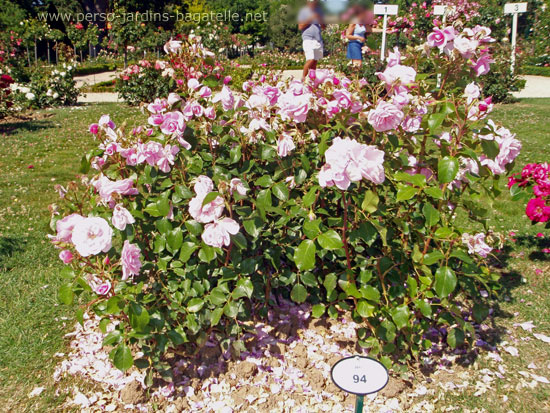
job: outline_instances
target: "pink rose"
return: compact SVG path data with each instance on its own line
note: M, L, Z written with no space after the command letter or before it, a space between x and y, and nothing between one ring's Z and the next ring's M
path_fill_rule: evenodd
M96 286L94 290L95 293L102 296L107 295L111 289L111 285L110 281L107 280L102 283Z
M390 103L380 100L375 108L370 110L368 114L368 121L378 133L396 129L402 121L404 117L403 112L396 106Z
M133 180L129 178L116 181L112 181L102 174L93 184L93 185L98 192L103 201L110 203L113 201L112 194L126 195L138 195L138 190L133 187Z
M415 81L416 75L416 71L412 67L400 65L394 65L386 68L384 72L377 72L376 74L381 81L385 82L388 90L396 86L407 86Z
M232 93L230 89L226 86L224 85L221 92L217 93L212 100L213 103L221 102L222 104L223 109L227 111L230 110L234 109L235 105L235 98Z
M473 63L473 68L475 72L478 77L486 74L490 72L490 65L495 61L487 54L482 54L478 59L478 60Z
M239 226L237 222L230 218L227 217L206 225L201 238L207 245L220 248L223 246L229 246L231 240L229 235L236 235L239 231Z
M290 135L284 132L283 132L281 136L279 138L277 144L277 151L278 155L282 158L286 157L289 153L295 149L295 145Z
M62 260L64 264L68 264L72 261L74 257L71 251L67 250L62 250L59 254L59 258Z
M171 39L164 45L164 51L168 54L177 54L182 48L182 43L183 42Z
M122 280L127 280L129 277L134 276L139 274L142 264L140 260L140 254L141 250L137 245L129 243L129 241L125 239L123 246L121 254L121 259L122 269L123 273Z
M72 235L75 225L79 222L85 219L84 217L78 214L73 213L56 222L56 226L57 234L55 240L63 242L71 242Z
M473 236L465 232L462 236L462 241L468 248L468 254L477 254L484 258L492 251L491 247L485 243L485 234L479 233Z
M232 194L236 191L239 195L244 196L245 196L248 190L244 185L242 181L238 178L232 178L230 182L230 193Z
M134 217L131 214L122 204L117 204L113 210L112 222L113 226L123 232L128 224L133 224L135 221Z
M203 86L199 91L199 95L203 98L207 98L211 96L212 94L212 92L210 88L206 86Z
M194 90L198 90L201 85L201 84L197 79L193 78L192 78L188 80L187 84L188 88Z
M97 135L99 131L99 125L96 123L89 125L89 132L95 135Z
M163 134L170 135L181 136L183 133L186 127L183 114L178 111L173 111L165 114L162 122L160 125L160 129Z
M96 255L102 252L107 252L111 249L113 232L107 221L105 219L98 217L88 217L79 221L74 227L71 239L77 251L81 256L86 257L92 255Z

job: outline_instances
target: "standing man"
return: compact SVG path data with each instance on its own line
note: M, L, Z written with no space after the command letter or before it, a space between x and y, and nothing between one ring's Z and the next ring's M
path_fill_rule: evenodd
M315 70L317 66L317 61L323 57L323 42L321 34L322 29L325 27L322 14L319 5L318 0L306 0L309 2L300 11L298 17L298 27L302 34L303 45L306 61L304 66L302 80L304 80L308 74L309 70Z

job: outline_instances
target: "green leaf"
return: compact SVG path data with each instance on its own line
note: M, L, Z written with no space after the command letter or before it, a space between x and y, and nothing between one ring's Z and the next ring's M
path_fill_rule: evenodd
M291 298L294 302L298 303L302 303L306 301L307 295L307 291L305 287L303 285L299 284L295 284L292 289L291 292Z
M114 350L113 362L116 367L120 370L124 372L133 366L133 358L130 350L125 344L121 344Z
M401 329L407 326L409 321L410 316L410 312L407 306L406 305L402 305L392 309L390 313L392 318L392 319L397 327L397 328Z
M323 283L323 285L327 291L328 295L329 294L336 288L337 282L337 277L334 273L330 273L328 274L327 274Z
M409 185L398 190L397 195L396 197L397 201L402 201L409 200L415 196L416 193L417 195L418 189Z
M422 210L423 214L426 219L426 223L429 227L433 226L439 222L440 215L437 209L436 209L430 204L425 204Z
M341 237L336 231L331 229L320 235L317 240L322 248L329 250L334 250L339 249L343 247L343 243Z
M464 343L465 335L464 336L464 331L458 328L454 328L449 331L447 338L447 342L452 349L456 348Z
M362 210L363 210L369 213L374 213L377 209L379 201L379 198L377 194L376 194L372 191L368 190L365 194L365 197L363 201L361 206Z
M436 187L428 187L424 189L424 192L434 199L443 199L443 192L440 188Z
M202 205L203 206L204 206L210 203L219 197L221 197L221 194L218 192L211 192L207 194L203 200Z
M145 308L136 303L130 303L128 311L128 315L130 322L131 326L137 331L143 331L147 326L149 322L150 318L149 314Z
M473 308L473 317L476 322L480 323L484 321L487 317L489 314L489 308L486 306L482 304L478 303L476 303Z
M314 318L318 318L322 316L325 312L326 308L324 304L317 304L312 307L312 314Z
M210 323L212 327L217 325L219 322L224 311L224 309L222 308L216 308L216 309L212 311L210 321Z
M121 339L122 335L120 331L115 329L107 334L104 338L103 341L103 345L106 346L111 346L118 343Z
M435 276L435 280L434 289L437 294L440 298L445 298L453 292L456 287L457 281L456 275L452 269L444 266L437 269Z
M312 273L310 272L306 272L300 276L300 281L307 286L311 287L315 287L319 284L318 283L316 276Z
M261 220L259 218L255 217L255 218L243 221L243 225L247 233L253 237L253 238L257 238L260 234L263 224Z
M302 201L304 206L306 207L310 207L315 201L317 196L317 192L319 188L319 186L313 186L313 187L309 189L307 193L303 196Z
M371 317L374 315L374 311L375 307L371 304L370 304L365 300L360 300L357 304L357 313L362 317Z
M387 342L391 342L395 339L396 335L396 328L394 324L390 321L389 320L385 320L381 322L376 331L378 337Z
M301 242L301 243L295 251L294 256L294 260L299 270L303 271L307 271L313 269L315 265L315 261L316 249L315 243L311 240L308 239Z
M425 317L430 317L432 314L432 309L430 304L422 299L418 299L414 301L415 305Z
M211 290L211 291L208 297L210 302L214 305L217 306L221 305L226 303L227 299L227 295L221 287L216 287Z
M275 196L280 200L283 201L287 201L289 197L289 193L288 186L283 182L279 182L272 187L272 191Z
M317 219L313 220L305 220L303 227L303 231L306 236L310 239L314 239L319 235L321 231L319 227L321 223L321 219Z
M368 285L359 289L363 297L368 300L376 302L379 302L380 298L380 292L375 288L372 286Z
M187 307L187 311L191 313L195 313L201 310L204 304L204 300L201 298L193 298L188 302Z
M266 189L259 191L256 199L256 203L257 207L265 210L266 209L272 206L271 190L269 189Z
M61 285L58 291L58 298L59 302L66 305L70 305L73 303L74 295L71 284L65 284Z
M180 250L180 254L179 258L183 263L187 262L193 253L198 247L195 243L191 242L184 242L186 243L182 243Z
M423 263L426 265L430 265L434 264L444 258L444 254L440 251L439 250L435 250L431 252L425 255L424 254L424 258Z
M251 280L247 278L242 278L237 282L237 286L236 287L232 293L233 298L236 299L243 297L246 297L251 298L254 289L253 284Z
M238 162L241 158L241 146L239 145L235 145L230 151L230 163L234 163Z
M437 129L441 126L446 117L446 113L434 113L429 116L428 121L428 127L430 131L430 133L434 134Z
M183 243L183 234L181 230L181 228L176 228L168 233L166 238L167 242L168 245L173 252L179 250Z
M490 140L482 139L481 142L482 147L484 153L488 158L493 159L499 154L500 150L499 144L494 140Z
M457 159L451 156L447 156L439 160L438 167L438 179L440 183L448 183L452 182L455 178L458 172L459 168L459 164Z

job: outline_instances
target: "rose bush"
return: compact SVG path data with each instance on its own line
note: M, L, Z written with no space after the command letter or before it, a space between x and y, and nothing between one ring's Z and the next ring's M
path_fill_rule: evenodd
M313 70L305 81L281 80L274 74L244 83L241 91L233 90L221 81L215 86L205 78L189 78L178 93L148 104L149 124L128 130L106 115L90 127L100 146L82 158L82 171L94 173L59 190L65 207L53 207L52 240L65 264L67 281L58 292L61 301L70 305L77 296L83 302L76 315L80 322L88 309L101 317L105 340L115 365L124 370L134 365L154 371L170 377L170 366L162 356L167 352L197 352L209 340L217 340L224 351L238 353L247 348L242 335L253 328L250 319L265 316L280 294L300 303L310 301L314 317L348 315L361 325L357 332L358 343L398 370L432 345L431 327L438 327L451 347L460 346L474 338L474 323L482 321L489 313L478 290L498 291L498 275L492 273L486 260L491 251L491 240L484 233L470 234L453 219L457 209L464 209L472 220L482 221L487 212L478 203L481 193L494 198L522 146L510 131L486 119L493 107L489 98L484 98L475 80L489 70L491 58L485 46L486 30L461 34L448 27L437 44L434 40L405 56L393 55L377 83L370 84L363 79L352 80L325 69ZM435 87L435 74L419 73L421 68L431 65L443 68L442 88ZM176 48L177 56L190 52Z
M528 164L524 166L521 173L517 173L510 177L508 185L513 199L518 200L525 199L529 199L526 208L526 214L532 222L534 224L541 222L547 222L546 226L550 228L550 165L545 164Z
M63 63L60 68L51 70L43 67L39 67L33 70L30 75L30 81L26 83L14 83L10 86L14 94L15 101L20 108L40 108L56 106L66 106L76 104L79 93L79 91L76 87L76 83L73 78L76 67L74 63L70 64Z
M194 78L198 79L209 78L210 82L216 83L223 71L221 64L214 59L214 54L207 50L201 43L201 38L193 35L187 37L179 36L177 40L171 39L164 47L164 51L170 56L169 60L150 60L144 59L135 64L129 66L118 75L116 83L116 90L123 99L130 105L138 105L162 97L167 97L169 93L184 88L185 79Z

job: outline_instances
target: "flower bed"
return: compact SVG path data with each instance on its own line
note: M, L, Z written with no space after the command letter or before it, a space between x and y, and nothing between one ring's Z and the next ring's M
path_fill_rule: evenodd
M94 175L60 190L65 205L63 211L55 209L51 227L57 230L52 239L66 265L67 282L58 293L62 302L71 303L77 297L90 297L76 315L82 321L87 308L102 319L99 324L115 365L124 371L134 365L149 369L146 382L151 383L154 369L166 378L173 373L163 356L169 350L188 353L198 352L209 340L219 344L224 352L239 354L248 348L243 338L252 318L265 317L276 293L300 303L311 302L313 316L337 318L346 312L357 324L357 343L398 371L433 345L427 333L432 327L444 327L444 340L453 348L474 340L473 323L482 321L489 313L479 289L498 294L499 277L491 272L486 260L498 238L484 233L470 234L453 219L458 207L467 211L472 221L482 221L487 212L477 204L480 194L493 198L522 146L511 132L486 118L492 109L491 98L483 98L475 79L490 72L489 32L483 28L460 32L449 26L433 32L422 49L405 57L393 52L378 84L370 84L363 79L352 80L325 69L313 71L305 82L279 80L276 73L245 82L241 91L233 90L214 76L191 78L180 86L181 92L148 104L148 124L130 131L117 126L107 114L89 128L100 144L82 159L82 173L94 168ZM205 57L202 50L167 44L172 61L193 54ZM422 67L439 67L442 75L441 87L436 87L436 73L418 73Z
M66 106L76 104L79 92L73 79L75 67L74 64L68 64L64 63L62 68L51 70L41 67L36 69L31 73L30 82L24 84L14 83L10 86L14 94L14 98L19 108L40 108L56 106Z

